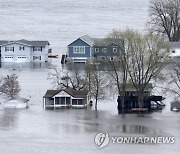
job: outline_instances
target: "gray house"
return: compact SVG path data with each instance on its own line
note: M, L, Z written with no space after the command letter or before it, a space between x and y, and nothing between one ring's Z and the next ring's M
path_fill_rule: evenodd
M122 54L120 53L124 51L124 43L123 39L112 39L94 38L89 37L91 36L86 35L77 39L68 45L68 54L67 52L68 58L69 58L73 60L73 62L85 62L94 58L99 59L97 60L102 60L106 57L110 58L112 60L116 57L120 56Z
M88 91L84 90L75 90L69 87L67 87L67 88L59 90L47 90L46 94L43 97L43 105L44 109L49 108L57 108L64 107L81 108L86 108L89 104L89 96Z

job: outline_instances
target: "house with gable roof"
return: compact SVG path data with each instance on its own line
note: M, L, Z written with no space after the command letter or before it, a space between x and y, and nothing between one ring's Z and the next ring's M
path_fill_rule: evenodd
M67 88L58 90L47 90L44 96L43 97L43 105L44 109L51 108L69 107L72 108L86 108L89 104L90 100L88 91L84 90L76 90L72 88L68 87Z
M23 40L13 41L4 41L0 40L0 48L1 62L15 62L19 63L24 62L47 62L48 60L49 45L50 45L48 41L30 41L22 39Z
M114 60L112 59L121 55L121 52L125 51L124 50L124 40L122 39L109 39L97 38L93 38L87 35L86 35L77 39L68 45L68 52L67 54L68 58L72 59L74 63L75 62L82 62L86 63L86 61L95 58L103 60L106 57L111 58L109 59Z

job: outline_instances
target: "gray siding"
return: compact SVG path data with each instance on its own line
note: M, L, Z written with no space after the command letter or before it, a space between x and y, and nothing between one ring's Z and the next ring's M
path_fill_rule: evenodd
M120 56L121 52L122 52L120 48L121 47L115 46L95 46L94 45L93 50L92 54L93 52L92 56L94 57L98 57L102 56L107 57L111 57ZM117 48L117 52L115 52L114 53L113 48ZM103 48L106 48L107 50L105 53L103 50ZM100 50L97 52L96 51L95 52L96 48Z
M69 45L68 46L68 56L71 57L91 57L91 46L89 45L85 42L80 39L77 39L77 40L73 42ZM85 47L85 53L83 54L79 54L73 53L73 46L80 46Z

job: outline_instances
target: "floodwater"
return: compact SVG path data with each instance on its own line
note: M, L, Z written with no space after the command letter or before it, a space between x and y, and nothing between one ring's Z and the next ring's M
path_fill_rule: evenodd
M30 65L27 67L15 65L6 65L2 64L0 70L0 75L4 76L8 74L15 73L20 77L18 78L21 88L20 97L30 98L30 108L22 110L14 109L0 109L0 154L63 154L110 153L114 154L121 153L134 154L145 153L149 154L153 153L158 154L175 154L179 153L180 147L180 114L176 112L171 112L169 106L172 96L166 94L166 108L161 111L149 114L142 115L134 114L118 115L117 108L116 97L100 101L98 105L98 112L94 111L94 108L85 110L79 109L43 110L43 106L42 98L47 89L52 89L51 81L47 79L47 75L50 71L49 66L56 65L61 68L59 59L50 60L49 65ZM1 20L0 25L1 28L0 33L1 39L6 39L10 40L23 39L37 40L38 39L49 40L53 49L59 55L66 52L66 45L78 37L87 34L94 37L103 37L114 28L126 29L126 27L133 28L144 31L146 21L148 17L147 13L149 1L139 0L95 0L97 1L90 0L86 1L80 0L36 0L0 0L0 16ZM110 136L132 136L175 137L175 143L171 144L113 144L111 141L108 146L101 149L94 143L94 136L100 132L108 132ZM157 89L156 93L164 96L163 92Z
M50 43L53 50L51 50L57 54L66 53L67 45L79 37L87 34L93 37L104 37L113 29L126 29L127 27L132 28L143 31L146 29L146 21L148 20L148 16L147 9L148 11L149 0L87 0L89 1L81 0L0 0L0 20L1 18L0 27L1 27L0 34L2 40L17 40L21 39L38 40L48 40Z
M1 139L0 146L0 153L5 154L27 154L32 153L53 154L60 153L64 154L69 153L69 154L73 153L77 154L82 153L125 153L129 154L134 153L149 153L165 154L167 153L172 154L179 153L180 136L179 132L180 126L180 114L177 112L171 112L169 106L170 98L165 101L167 106L164 110L148 114L132 114L118 115L117 108L116 97L100 101L98 105L98 112L95 111L93 107L90 109L69 109L47 110L43 110L43 103L42 98L46 91L48 89L52 88L51 81L47 79L47 75L50 69L45 67L41 68L37 67L38 68L23 68L14 70L5 68L0 68L0 73L2 76L7 74L14 73L18 74L21 90L20 96L30 99L30 109L0 109L0 135ZM165 137L175 137L175 143L171 144L113 144L111 141L108 146L101 149L94 143L94 138L98 132L108 132L110 136L136 136ZM59 59L55 59L49 65L54 65L59 63ZM57 67L62 68L59 64Z

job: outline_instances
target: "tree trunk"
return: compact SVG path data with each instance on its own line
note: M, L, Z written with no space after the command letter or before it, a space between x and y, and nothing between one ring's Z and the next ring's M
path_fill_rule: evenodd
M97 102L98 100L96 96L95 105L95 109L97 112Z

